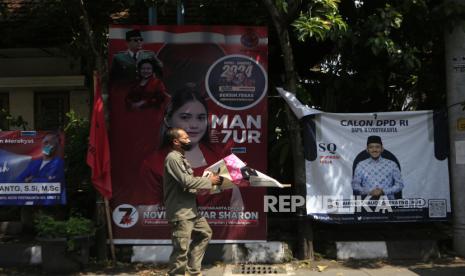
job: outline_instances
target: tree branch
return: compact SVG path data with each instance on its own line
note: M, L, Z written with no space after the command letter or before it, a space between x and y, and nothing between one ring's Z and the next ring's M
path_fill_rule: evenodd
M82 14L81 19L90 49L95 59L96 64L96 68L100 73L104 72L104 68L103 61L102 57L97 48L95 45L94 38L94 33L91 27L91 26L87 11L83 0L80 0L79 3L80 9Z

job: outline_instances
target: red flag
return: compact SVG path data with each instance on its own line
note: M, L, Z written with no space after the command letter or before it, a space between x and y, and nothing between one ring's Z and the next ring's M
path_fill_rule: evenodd
M98 73L94 71L94 98L92 118L91 122L87 158L87 164L91 167L92 173L91 179L95 187L104 198L110 199L112 196L111 175L110 170L110 154L108 138L104 118L104 110L103 101L101 93L101 80Z

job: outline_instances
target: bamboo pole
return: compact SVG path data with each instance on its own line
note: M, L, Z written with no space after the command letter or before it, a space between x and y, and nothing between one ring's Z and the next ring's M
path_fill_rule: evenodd
M109 238L111 256L113 264L114 266L116 263L116 256L115 247L113 239L112 226L110 215L110 211L109 202L107 198L104 198L105 210L105 214L107 227L108 233L108 240Z

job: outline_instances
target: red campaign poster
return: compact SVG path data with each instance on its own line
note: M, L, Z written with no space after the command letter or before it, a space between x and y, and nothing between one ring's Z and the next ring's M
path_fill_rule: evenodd
M188 132L194 147L185 154L194 169L195 175L201 176L205 168L233 152L249 166L263 172L267 169L267 30L263 27L222 26L110 26L109 61L110 68L109 97L110 119L110 142L113 197L111 202L114 235L116 244L157 244L170 242L170 230L164 213L162 176L164 159L169 150L163 143L163 134L167 127L181 127ZM263 208L263 198L266 188L235 187L214 195L202 190L197 197L200 213L207 218L213 230L213 242L265 241L267 220Z

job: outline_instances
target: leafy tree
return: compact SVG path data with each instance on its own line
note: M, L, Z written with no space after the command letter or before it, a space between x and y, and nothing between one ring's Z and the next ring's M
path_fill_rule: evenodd
M65 139L64 157L66 161L65 172L67 188L68 200L69 205L73 208L70 212L77 212L88 217L92 214L93 208L95 201L95 192L90 181L90 168L86 165L87 147L87 143L82 141L87 141L89 134L89 120L78 117L74 111L70 111L65 115L69 118L64 129Z
M451 28L464 13L463 6L453 3L429 0L417 1L342 1L339 7L339 14L347 24L347 28L336 28L323 40L318 35L308 36L302 41L297 33L292 45L297 57L296 67L302 87L305 92L301 99L305 102L319 107L326 111L337 112L363 112L424 109L437 108L445 104L445 84L444 47L443 34ZM304 52L317 55L309 58L304 57Z

